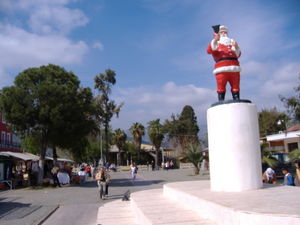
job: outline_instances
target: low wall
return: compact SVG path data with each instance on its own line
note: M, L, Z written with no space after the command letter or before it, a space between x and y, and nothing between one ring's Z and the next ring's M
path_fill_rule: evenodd
M180 169L187 169L194 168L194 165L191 163L180 163Z
M146 165L137 165L138 169L138 171L148 171L148 166ZM122 166L118 167L118 170L121 171L130 171L130 166Z

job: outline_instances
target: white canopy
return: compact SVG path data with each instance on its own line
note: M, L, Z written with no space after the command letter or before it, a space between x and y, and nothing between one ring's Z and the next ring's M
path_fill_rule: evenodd
M62 158L57 158L57 161L66 162L75 162L73 160ZM47 160L53 160L53 158L52 157L48 157L48 156L44 158Z
M0 152L0 154L1 156L12 157L24 160L25 161L31 160L33 161L37 161L39 160L39 156L33 155L34 154L23 152L25 153L16 152L2 151L4 152Z

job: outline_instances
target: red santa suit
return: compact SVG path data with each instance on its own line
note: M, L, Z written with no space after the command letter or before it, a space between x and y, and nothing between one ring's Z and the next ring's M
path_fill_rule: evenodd
M231 92L235 93L240 91L239 82L240 84L240 67L238 59L241 54L240 49L230 44L229 45L225 45L218 42L215 44L213 39L207 48L207 53L212 55L216 63L215 64L213 73L216 75L217 85L217 93L226 93L226 83L229 82L231 86Z

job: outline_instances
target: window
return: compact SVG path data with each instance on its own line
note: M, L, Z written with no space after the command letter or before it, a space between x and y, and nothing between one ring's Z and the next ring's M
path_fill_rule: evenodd
M291 152L293 150L298 149L298 143L296 142L294 143L288 143L288 151Z
M12 143L11 142L11 138L9 137L11 137L10 133L7 133L6 142L8 144Z
M0 180L4 180L4 163L0 163Z
M2 131L1 136L1 143L3 143L4 144L6 139L6 135L5 132Z

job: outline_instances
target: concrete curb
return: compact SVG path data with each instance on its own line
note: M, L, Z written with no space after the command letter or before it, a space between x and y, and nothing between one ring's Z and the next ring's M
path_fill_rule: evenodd
M55 209L52 209L48 215L47 215L37 223L34 225L42 225L55 211L56 213L56 210L61 206L57 205L57 206L53 208Z

